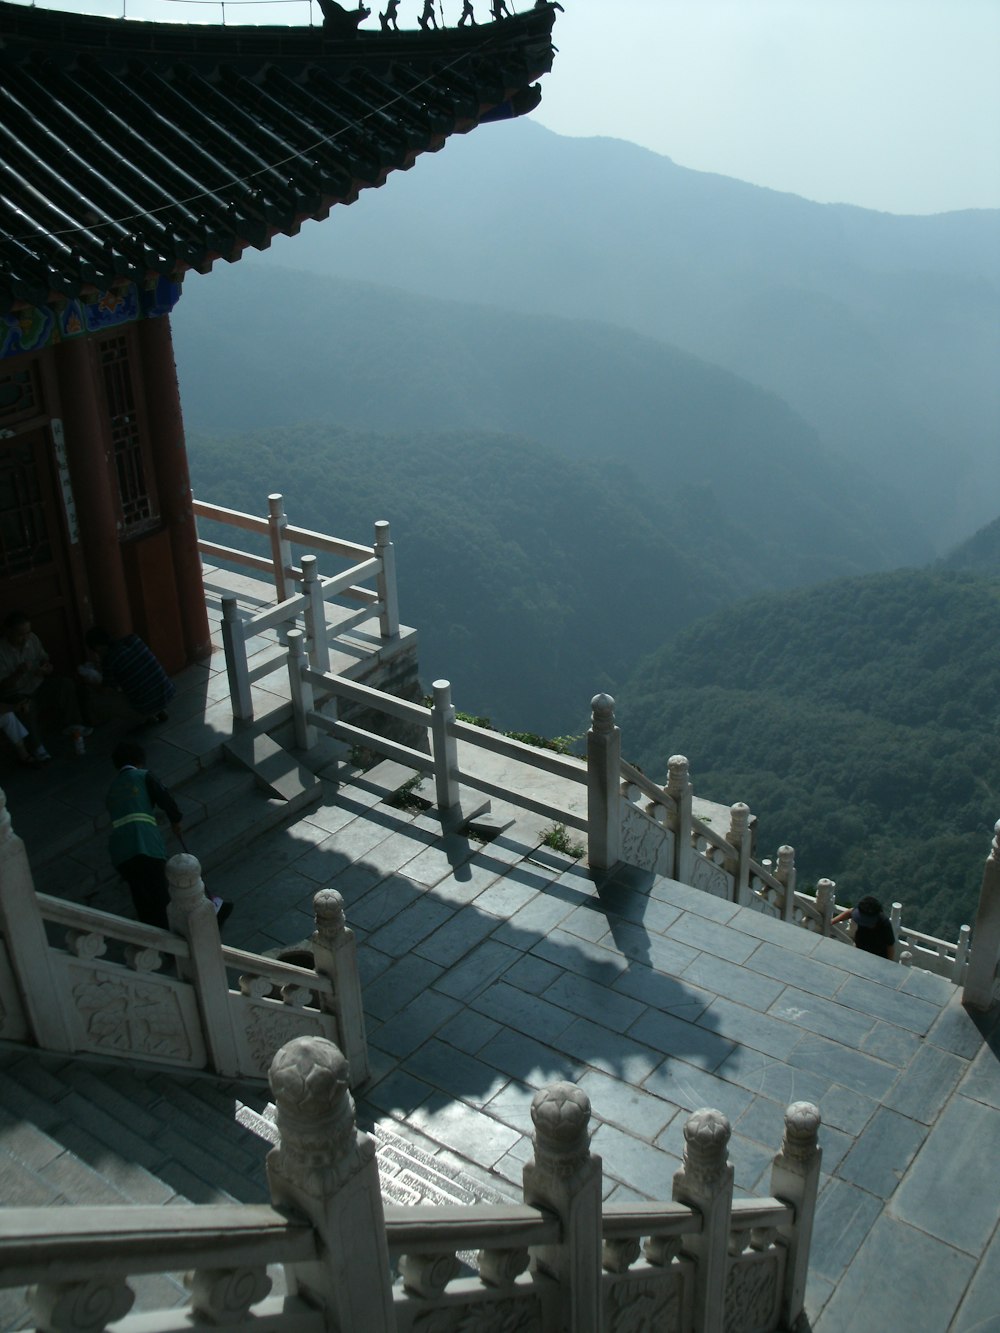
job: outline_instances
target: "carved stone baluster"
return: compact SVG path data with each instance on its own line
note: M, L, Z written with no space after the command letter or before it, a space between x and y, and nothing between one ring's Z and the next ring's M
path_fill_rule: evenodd
M477 1261L480 1278L487 1285L493 1287L509 1286L528 1268L530 1260L529 1252L526 1248L518 1249L510 1249L480 1250Z
M794 1221L778 1229L778 1238L786 1247L787 1255L782 1303L782 1327L795 1327L804 1307L806 1278L821 1164L822 1152L818 1145L818 1136L821 1120L819 1109L809 1102L795 1102L785 1112L785 1126L782 1146L774 1160L771 1177L771 1194L783 1202L791 1204L794 1210Z
M151 973L159 970L162 965L163 955L157 950L149 947L145 947L129 944L123 950L126 966L139 973Z
M682 1168L673 1177L673 1199L695 1209L702 1215L702 1231L684 1237L684 1250L695 1259L694 1333L722 1333L725 1316L725 1294L731 1221L734 1169L728 1162L727 1148L731 1133L729 1121L720 1111L705 1108L695 1112L684 1125L685 1148Z
M63 969L56 966L49 946L24 843L13 830L4 793L0 789L0 931L7 943L10 964L16 977L28 1026L35 1044L49 1051L70 1052L75 1048L69 1018L72 1005L65 987Z
M637 1236L603 1241L602 1261L604 1270L609 1272L618 1274L625 1273L639 1257L641 1250L640 1238Z
M620 799L621 733L614 720L614 699L609 694L597 694L591 701L592 720L587 735L588 822L588 863L592 869L607 870L614 866L621 857L621 832L622 814Z
M193 984L196 992L211 1069L218 1074L230 1076L240 1072L237 1040L233 1025L228 981L222 957L218 925L212 904L205 894L200 864L194 856L183 852L170 858L165 866L169 892L168 919L171 929L184 937L189 945L189 958L178 962L179 976Z
M28 1290L27 1301L38 1328L46 1333L101 1333L109 1323L124 1318L134 1303L135 1295L123 1277L98 1275L81 1281L43 1283Z
M751 838L749 806L744 802L736 802L730 808L730 826L725 839L734 852L725 859L724 867L733 880L732 900L744 906L750 902L750 844Z
M682 1236L666 1235L652 1235L646 1239L643 1249L644 1256L650 1264L659 1267L666 1267L676 1259L682 1249L683 1241Z
M357 960L355 935L346 923L343 897L336 890L324 889L315 894L313 900L316 928L311 940L316 972L328 978L333 986L333 997L321 996L322 1008L337 1014L338 1042L348 1061L352 1077L352 1086L361 1087L369 1077L368 1055L360 976Z
M185 1284L191 1292L192 1312L214 1324L239 1325L246 1317L252 1306L265 1298L270 1292L272 1283L264 1267L247 1266L237 1268L201 1269L185 1275Z
M250 974L241 974L238 980L240 993L251 998L263 998L268 996L272 989L272 982L268 978Z
M679 882L687 884L691 882L694 854L692 844L692 814L693 790L689 778L689 761L684 755L674 755L668 761L668 774L666 790L676 804L676 810L670 822L675 836L675 859L674 876Z
M427 1300L433 1300L443 1295L449 1282L457 1276L461 1266L453 1250L434 1253L422 1253L411 1255L402 1255L399 1260L399 1270L406 1290Z
M106 953L107 946L105 937L97 932L68 930L66 934L66 949L75 956L82 959L91 960L101 957Z
M524 1203L556 1213L562 1222L563 1243L532 1247L532 1267L559 1282L561 1293L561 1317L559 1325L576 1333L599 1333L601 1326L601 1259L602 1239L601 1206L602 1159L590 1153L588 1128L591 1111L589 1099L580 1088L563 1081L535 1093L532 1103L534 1158L523 1169Z
M775 877L782 886L783 894L781 905L781 911L782 919L788 922L794 921L796 873L794 859L794 849L788 845L784 845L778 848L777 857L777 863L774 873Z
M300 1292L326 1314L328 1326L367 1333L394 1333L395 1327L383 1208L373 1140L356 1128L354 1105L348 1087L348 1061L330 1040L308 1035L289 1042L274 1056L269 1075L280 1141L266 1159L273 1206L291 1209L309 1219L318 1234L320 1258L313 1262L285 1266L291 1292Z
M827 878L822 878L817 882L816 891L816 907L822 918L821 931L824 936L830 936L832 932L832 919L835 907L835 883Z

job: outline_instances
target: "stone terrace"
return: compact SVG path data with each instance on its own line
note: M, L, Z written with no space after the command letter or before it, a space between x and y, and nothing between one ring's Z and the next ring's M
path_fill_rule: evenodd
M328 753L320 805L274 829L211 873L211 889L237 901L226 943L263 951L301 942L311 927L311 896L321 885L338 888L359 941L374 1076L359 1102L361 1116L430 1145L492 1189L516 1195L529 1146L529 1103L536 1087L560 1077L579 1082L592 1100L609 1199L668 1199L686 1113L705 1104L722 1109L734 1126L730 1150L739 1191L765 1193L770 1156L778 1145L786 1103L805 1098L821 1106L825 1173L813 1242L807 1307L817 1333L879 1329L1000 1330L1000 1206L996 1162L1000 1141L1000 1013L974 1022L946 980L893 965L670 881L628 869L596 884L582 864L541 846L543 821L493 803L500 836L486 843L443 829L433 813L396 808L385 801L408 774L389 763L361 776ZM94 826L113 728L98 730L86 761L58 757L45 774L16 774L7 791L14 824L32 850L45 822ZM150 745L151 761L167 779L206 761L228 733L224 667L220 656L186 673L172 720Z

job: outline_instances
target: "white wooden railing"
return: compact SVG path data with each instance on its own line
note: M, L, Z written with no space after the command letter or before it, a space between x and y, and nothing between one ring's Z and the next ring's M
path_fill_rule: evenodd
M245 722L253 719L252 685L285 666L284 634L301 622L306 631L310 663L321 672L329 668L331 646L368 620L378 619L380 643L387 644L398 638L400 628L394 550L388 521L376 521L374 546L367 546L288 524L282 496L276 493L268 496L269 514L265 518L195 500L192 507L196 516L269 538L269 557L199 538L198 551L212 560L238 564L269 577L275 587L276 604L242 617L234 594L222 595L222 630L233 717ZM246 641L273 630L278 631L279 646L250 668ZM320 575L315 550L352 563L336 575ZM359 605L359 610L338 615L334 625L328 625L327 606L337 600ZM295 564L295 547L310 551Z
M387 523L376 523L376 545L366 547L288 525L281 495L272 494L266 519L195 501L195 513L270 538L270 558L201 540L198 548L211 558L240 562L274 580L277 603L242 620L234 596L223 596L223 637L234 717L249 721L253 715L251 685L287 662L298 746L310 749L319 731L385 755L435 777L437 805L443 810L457 809L460 783L588 834L588 860L594 869L608 869L620 859L850 944L852 928L832 922L839 909L834 881L821 878L813 895L797 890L793 847L781 845L773 859L754 857L754 824L747 804L733 803L725 834L694 814L688 760L679 754L669 758L667 783L661 786L623 759L612 698L603 694L594 698L586 764L457 720L448 681L435 681L433 708L406 701L330 671L330 641L378 611L381 637L386 641L399 633L394 556ZM496 786L473 768L459 768L459 740L474 751L491 751L588 787L588 815L533 797L529 789ZM972 930L963 925L956 941L943 940L904 925L900 903L890 905L899 963L937 973L962 986L967 979ZM403 744L336 718L337 699L400 720L427 736L427 750ZM338 576L320 577L312 554L293 564L292 543L358 561ZM250 669L245 645L249 637L277 628L282 644ZM333 627L327 625L325 605L334 596L359 601L364 609ZM375 590L359 586L366 577L375 580ZM296 580L302 584L302 593L289 593Z
M0 1039L31 1043L49 1051L128 1061L138 1059L179 1069L204 1070L228 1077L264 1078L277 1048L296 1035L315 1034L333 1038L349 1053L357 1082L367 1079L367 1048L353 932L345 925L343 899L330 889L314 895L313 969L221 945L214 909L205 894L198 860L184 853L167 862L169 931L35 891L24 843L13 831L4 793L0 792Z
M528 789L495 783L473 766L461 766L459 742L474 750L496 753L585 788L588 780L586 765L579 759L534 747L500 733L457 720L449 681L434 681L432 707L411 702L344 677L314 669L307 658L305 635L299 629L287 632L288 669L297 747L308 751L316 742L317 731L373 751L434 777L437 808L445 812L458 810L462 785L587 832L588 818L557 803L536 799ZM427 737L427 750L409 746L361 726L339 720L334 712L338 700L405 722Z
M795 1327L803 1312L807 1267L821 1163L818 1109L798 1102L786 1111L782 1145L773 1162L769 1197L733 1199L733 1169L728 1160L730 1124L718 1110L700 1109L685 1122L683 1162L673 1176L670 1202L602 1206L602 1160L590 1153L590 1102L581 1089L564 1082L537 1092L532 1103L533 1157L524 1167L524 1203L500 1206L383 1208L373 1142L357 1129L346 1058L324 1038L301 1036L280 1049L269 1068L279 1141L266 1162L272 1205L0 1209L0 1287L27 1287L32 1323L53 1333L98 1332L112 1324L116 1333L175 1333L195 1327L266 1328L275 1333L312 1333L334 1328L359 1333L406 1333L420 1329L571 1329L575 1333L622 1333L639 1327L693 1333L739 1328L765 1333ZM142 1274L187 1271L188 1307L132 1313L134 1279ZM283 1264L289 1296L272 1297L267 1265ZM459 1254L472 1258L471 1276L461 1276Z

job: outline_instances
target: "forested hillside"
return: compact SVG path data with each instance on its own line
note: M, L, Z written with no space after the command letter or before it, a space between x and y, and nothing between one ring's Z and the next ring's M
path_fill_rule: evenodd
M825 875L837 880L840 899L853 902L866 891L905 903L907 923L952 937L975 911L980 873L1000 807L1000 657L996 650L1000 580L960 573L904 570L751 600L698 623L642 664L619 693L625 754L662 779L670 753L685 753L690 758L696 793L726 802L745 799L759 819L761 846L773 850L782 840L795 844L800 874L810 881Z
M826 205L676 165L668 158L619 140L565 138L523 119L450 142L447 150L316 226L240 263L254 273L279 263L342 276L368 275L424 295L490 303L529 312L604 320L668 342L775 392L815 428L825 446L879 479L891 506L878 506L881 522L896 523L895 505L903 504L940 553L994 516L993 498L1000 492L1000 212L983 210L924 217L899 217L843 205Z
M609 487L606 475L584 463L573 464L531 442L486 433L381 435L312 424L231 439L195 437L189 442L195 492L201 497L254 513L266 512L266 493L281 490L292 523L369 543L375 519L389 518L395 543L402 618L419 629L422 679L450 678L458 707L518 729L554 734L584 728L592 695L621 679L637 656L661 644L667 633L730 599L741 586L740 535L716 524L714 549L694 555L682 537L696 516L669 523L667 507L626 474Z
M423 431L499 432L533 440L561 454L570 465L585 461L604 469L606 489L640 490L663 502L674 544L690 543L694 560L732 566L729 547L734 533L741 534L743 568L733 592L806 583L929 558L929 548L898 505L893 520L877 518L889 500L863 471L832 458L812 430L778 398L704 362L646 337L593 321L554 319L413 296L385 288L288 271L253 271L241 265L212 274L211 281L190 277L172 323L189 430L234 433L316 420L351 429L413 434ZM310 486L329 475L335 460L315 459L319 469ZM534 495L520 490L513 499L530 510ZM391 474L380 502L394 504Z
M967 570L976 573L1000 577L1000 517L977 532L965 542L948 554L941 562L942 568Z

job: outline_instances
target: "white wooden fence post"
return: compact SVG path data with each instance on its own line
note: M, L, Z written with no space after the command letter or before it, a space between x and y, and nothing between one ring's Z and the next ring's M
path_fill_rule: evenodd
M782 911L782 919L787 922L794 922L796 875L796 870L794 862L794 849L788 845L783 845L778 848L774 875L783 888Z
M296 747L302 750L310 750L316 742L316 728L308 720L309 713L313 711L314 701L311 683L303 677L303 672L307 665L303 631L294 629L287 632L288 668Z
M250 722L253 718L253 702L247 662L244 625L240 617L235 595L225 593L222 598L222 635L233 718Z
M381 562L377 576L377 591L380 607L380 632L383 639L393 639L399 634L399 617L394 546L390 538L390 525L388 521L382 520L375 522L375 552Z
M74 1048L67 1016L70 1010L69 998L62 995L37 900L27 853L22 839L14 833L4 794L0 789L0 927L32 1040L42 1049L67 1053Z
M369 1067L360 975L358 967L354 932L346 925L344 902L341 894L330 888L315 893L313 901L316 929L311 939L316 972L327 977L333 984L333 1005L337 1018L338 1042L350 1066L352 1087L358 1087L369 1079Z
M778 1229L778 1235L787 1250L782 1309L782 1328L791 1329L796 1327L804 1306L809 1257L822 1157L818 1136L821 1120L819 1109L809 1102L797 1102L787 1107L782 1147L772 1163L771 1192L774 1197L793 1206L794 1217L791 1223Z
M687 884L691 882L694 854L692 843L692 810L693 798L692 785L689 780L689 761L684 755L674 755L669 759L666 790L676 804L676 813L671 816L675 840L674 852L675 856L674 877L678 882Z
M688 1119L683 1130L685 1142L683 1166L673 1177L673 1200L696 1209L701 1214L702 1226L698 1234L685 1237L684 1249L695 1259L695 1282L692 1333L722 1333L725 1321L726 1278L728 1269L734 1169L728 1160L727 1147L732 1132L728 1119L719 1111L703 1107Z
M598 694L591 699L592 720L587 735L588 832L588 861L591 869L608 870L620 860L621 830L621 733L614 721L614 700L609 694Z
M603 1327L602 1275L602 1159L590 1153L588 1128L591 1115L590 1101L582 1089L562 1081L536 1092L531 1105L534 1156L523 1168L523 1195L525 1204L557 1213L563 1226L561 1244L531 1247L531 1269L547 1275L560 1285L560 1319L553 1327L579 1333L600 1333Z
M188 941L189 957L178 962L178 971L194 986L210 1068L216 1074L232 1077L240 1073L237 1043L232 1021L228 979L222 958L219 930L213 905L206 895L198 859L187 853L180 853L167 860L166 874L170 899L167 911L170 928Z
M453 809L459 805L458 758L457 740L451 730L451 725L455 719L455 709L451 700L451 685L447 680L435 680L432 685L433 699L431 725L437 807L442 811Z
M737 802L730 806L730 827L725 839L737 855L727 858L725 868L733 877L733 900L743 906L747 905L750 900L749 870L750 862L750 842L751 838L749 806L743 802Z
M317 568L317 556L307 555L302 558L301 565L303 573L303 593L307 599L304 616L309 662L314 670L324 673L329 671L330 663L325 608L322 585Z
M394 1333L396 1327L384 1214L373 1139L357 1129L346 1058L333 1043L313 1035L294 1039L279 1050L271 1064L269 1079L277 1110L278 1145L268 1154L267 1171L273 1206L306 1216L318 1235L316 1259L284 1266L291 1296L299 1294L325 1314L324 1327L357 1333Z
M968 971L963 992L963 1003L972 1009L987 1011L993 1004L1000 949L1000 821L995 826L991 850L984 866L978 909L973 927Z
M279 493L273 493L268 496L268 522L277 602L282 602L292 595L292 566L291 547L285 535L288 524L287 517L283 509L283 496Z

